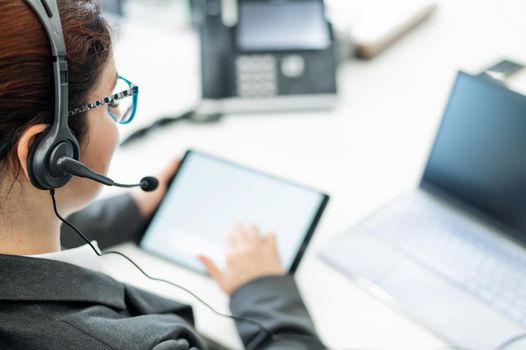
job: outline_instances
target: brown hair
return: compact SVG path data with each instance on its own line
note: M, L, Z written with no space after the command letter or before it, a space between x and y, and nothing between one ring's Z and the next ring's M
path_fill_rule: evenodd
M0 1L0 158L1 172L21 133L32 124L52 124L54 109L54 94L50 45L48 38L37 16L23 0ZM62 23L66 47L69 72L69 103L70 109L85 103L101 77L103 68L109 57L112 44L108 26L94 0L57 0ZM86 116L82 114L69 119L69 125L81 143L86 130Z

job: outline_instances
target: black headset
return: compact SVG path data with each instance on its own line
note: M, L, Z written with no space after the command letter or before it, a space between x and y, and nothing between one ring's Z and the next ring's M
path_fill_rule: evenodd
M53 122L51 126L36 138L30 149L27 165L28 173L32 185L39 189L46 190L59 188L67 184L73 175L62 169L60 159L67 158L78 161L80 153L80 147L77 139L69 127L68 120L68 67L66 59L66 47L58 7L56 0L24 0L31 7L39 18L46 32L50 42L52 58L55 97Z
M145 177L137 184L120 184L100 174L95 173L79 161L80 147L77 139L69 127L68 116L69 101L68 96L68 67L66 59L66 48L58 6L56 0L24 0L33 9L43 26L49 39L53 61L53 72L55 96L55 101L53 123L49 128L39 135L31 146L27 162L27 167L30 180L33 186L42 190L52 190L62 187L68 183L72 176L87 178L105 185L123 187L140 187L145 191L154 191L158 186L158 180L153 177Z

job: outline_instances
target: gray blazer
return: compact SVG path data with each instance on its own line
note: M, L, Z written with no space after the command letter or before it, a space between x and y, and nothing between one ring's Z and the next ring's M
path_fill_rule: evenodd
M171 350L210 349L192 327L194 320L191 307L121 283L104 274L62 262L19 256L0 255L0 349L46 350L69 349L104 349ZM252 324L245 321L236 321L237 328L245 346L252 349L317 349L324 348L316 335L315 329L292 277L285 276L261 278L248 283L237 290L231 299L230 307L233 314L257 320L273 331L278 336L273 338ZM84 210L71 216L70 220L92 239L97 239L102 247L129 240L138 241L146 221L140 215L137 207L128 194L96 203ZM67 247L77 244L71 238L73 233L63 228L63 242Z

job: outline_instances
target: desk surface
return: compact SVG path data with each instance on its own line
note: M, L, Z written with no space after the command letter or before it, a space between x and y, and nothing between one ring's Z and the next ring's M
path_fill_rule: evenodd
M183 123L164 129L129 147L117 151L109 174L124 183L154 173L170 159L179 156L188 148L196 148L319 188L331 194L331 202L297 275L297 280L305 300L323 339L330 347L338 349L362 348L375 349L435 349L444 345L443 341L396 309L383 303L331 268L317 257L317 252L324 242L345 230L393 197L417 185L453 80L458 69L475 72L504 57L526 62L526 20L526 2L519 0L444 0L439 2L438 11L423 25L372 61L348 61L339 70L340 102L333 111L228 116L222 122L212 125L195 125ZM199 94L198 47L195 35L188 28L132 12L120 29L120 41L115 50L119 71L141 87L140 103L136 122L122 129L122 136L164 114L174 114L193 107L197 103ZM195 308L198 331L232 348L241 348L234 327L230 321L218 317L183 293L171 287L148 281L118 257L106 257L106 271L119 279L192 304ZM150 273L175 281L194 291L220 310L227 311L228 300L211 280L149 255L132 245L120 246ZM178 6L171 6L164 12L177 11ZM108 188L102 195L113 193Z

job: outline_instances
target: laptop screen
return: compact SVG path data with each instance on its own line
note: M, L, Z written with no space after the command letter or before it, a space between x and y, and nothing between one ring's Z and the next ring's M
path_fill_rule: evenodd
M425 188L437 189L469 209L475 214L508 231L526 242L526 97L511 91L493 82L481 78L473 77L464 73L459 73L452 92L423 176L422 185Z

